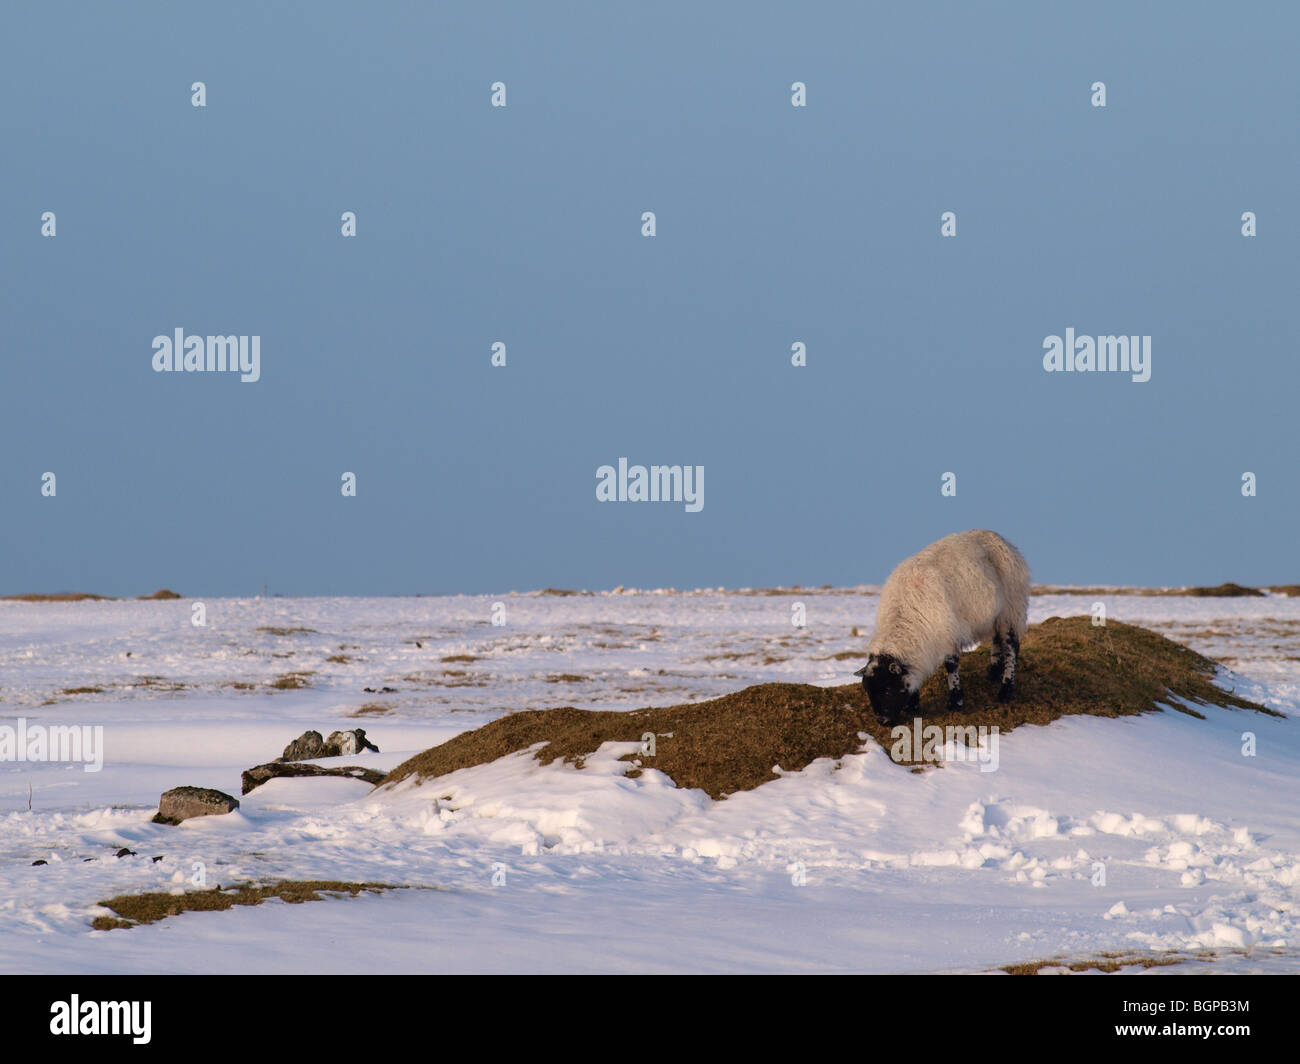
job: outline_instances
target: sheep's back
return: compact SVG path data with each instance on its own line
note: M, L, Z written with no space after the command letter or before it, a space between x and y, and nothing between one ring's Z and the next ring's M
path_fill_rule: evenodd
M875 632L868 651L896 655L928 675L953 648L990 640L998 617L1023 617L1029 586L1029 572L1017 550L1002 537L986 529L946 536L899 564L882 587Z

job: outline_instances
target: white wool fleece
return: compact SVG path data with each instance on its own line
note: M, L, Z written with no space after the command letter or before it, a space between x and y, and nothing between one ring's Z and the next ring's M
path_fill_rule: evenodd
M974 530L950 534L897 565L882 589L875 630L868 648L869 654L890 654L909 666L907 688L914 692L939 666L945 657L973 644L991 640L995 632L1013 633L1019 641L1027 626L1030 571L1018 549L994 531Z

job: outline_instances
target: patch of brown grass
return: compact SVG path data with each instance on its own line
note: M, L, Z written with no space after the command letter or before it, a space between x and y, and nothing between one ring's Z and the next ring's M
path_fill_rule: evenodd
M323 900L322 893L356 895L363 891L374 893L403 888L382 883L312 880L300 881L285 880L266 886L243 884L233 887L173 894L157 892L131 895L120 895L98 903L116 913L117 917L100 916L93 919L92 928L98 931L139 926L191 911L225 911L237 906L258 905L275 897L292 904Z
M182 598L183 596L167 588L162 588L148 595L137 596L137 600L143 601L164 600L173 600Z
M346 665L352 663L352 659L348 656L344 654L336 654L328 657L326 662Z
M1034 585L1031 589L1031 595L1087 595L1096 597L1112 595L1151 597L1251 597L1262 596L1263 592L1255 588L1228 582L1214 587L1205 586L1177 587L1132 587L1128 586L1106 587L1080 587L1045 585Z
M768 683L703 702L625 712L580 710L572 707L516 712L424 752L395 767L382 782L387 785L413 774L429 779L545 743L536 756L544 764L559 758L579 765L605 741L639 742L647 731L656 734L656 755L630 754L624 760L663 771L681 787L702 789L716 799L775 780L774 765L787 772L800 770L818 758L839 759L860 749L866 735L888 751L894 743L889 729L876 718L859 683L830 688L790 683ZM946 709L946 678L941 669L921 689L922 716L939 726L998 726L1002 733L1024 724L1044 725L1064 715L1086 714L1113 717L1156 711L1174 695L1196 704L1213 704L1280 715L1213 685L1214 662L1151 631L1118 622L1093 627L1090 617L1052 618L1027 631L1018 668L1016 701L1008 707L996 702L996 686L986 681L987 650L962 655L966 712L950 715Z
M1090 958L1072 960L1060 957L1003 966L1000 970L1010 975L1036 975L1044 968L1065 968L1072 972L1098 971L1110 974L1127 968L1138 967L1146 969L1176 965L1189 959L1186 955L1173 952L1164 954L1124 953L1106 952Z
M279 636L286 636L298 634L319 634L317 630L306 627L295 627L259 626L255 631L265 632Z
M346 716L356 718L378 716L391 713L391 707L387 705L378 703L366 703Z
M590 678L582 675L574 674L562 673L560 674L551 674L546 677L545 682L552 684L566 684L583 683L588 682Z
M170 680L164 677L155 675L144 675L137 677L132 686L143 687L157 691L178 691L186 689L190 686L180 681Z
M64 688L60 690L60 694L69 695L99 693L103 693L104 688L97 686L79 686L77 687Z
M284 674L274 680L269 682L268 686L276 689L287 690L295 690L309 687L311 682L306 678L313 674L309 672L294 672Z
M1183 594L1195 597L1264 597L1264 593L1258 589L1244 586L1230 582L1212 587L1191 587L1183 590Z
M4 596L0 598L6 601L18 601L34 603L39 602L65 602L94 601L113 601L110 597L87 593L62 592L64 593L32 593Z
M478 656L467 654L453 654L441 658L440 661L444 663L471 663L480 660Z

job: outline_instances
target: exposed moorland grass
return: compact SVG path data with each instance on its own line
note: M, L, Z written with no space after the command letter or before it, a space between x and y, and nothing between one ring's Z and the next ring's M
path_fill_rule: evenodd
M1139 967L1146 969L1176 965L1191 959L1188 955L1171 951L1164 954L1152 954L1132 952L1104 952L1090 958L1075 959L1057 958L1025 962L1003 966L999 969L1010 975L1037 975L1043 968L1065 968L1072 972L1099 971L1105 973L1115 973L1127 968Z
M116 896L98 904L115 912L117 917L99 916L92 923L93 930L107 930L140 926L190 911L223 911L237 906L259 905L275 897L292 904L323 900L322 894L347 894L353 897L363 891L375 893L404 888L384 883L308 880L302 881L285 880L266 886L243 884L232 887L175 894L158 892Z
M294 672L284 674L267 683L269 687L282 690L293 690L306 688L312 685L308 678L312 672Z
M67 602L92 601L112 601L109 597L88 593L79 593L66 592L62 593L32 593L0 596L0 600L8 601L37 602Z
M578 766L604 742L641 742L644 733L655 733L655 756L635 752L624 757L635 766L656 768L682 787L702 789L715 799L777 779L774 765L787 772L800 770L818 758L838 759L859 750L867 737L891 749L891 731L875 717L859 684L828 688L795 683L768 683L703 702L625 712L580 710L572 707L517 712L457 736L402 763L386 776L381 787L410 777L434 778L544 743L536 756L544 765L559 757ZM1188 648L1142 628L1117 622L1093 627L1090 617L1051 618L1027 631L1017 674L1016 702L1007 707L995 702L996 687L985 680L987 649L969 652L961 658L966 711L950 715L946 708L946 679L941 669L921 690L921 708L928 725L997 726L1004 733L1024 724L1044 725L1064 715L1087 714L1112 717L1158 711L1165 702L1193 716L1201 715L1172 702L1174 696L1194 704L1211 704L1283 716L1214 685L1216 665Z
M1262 589L1227 582L1216 586L1164 587L1139 587L1125 586L1103 587L1086 587L1043 585L1033 585L1031 595L1086 595L1093 596L1118 595L1148 597L1264 597L1265 591L1292 596L1300 594L1300 585L1283 585L1269 586Z
M82 592L61 592L59 593L31 593L0 596L0 601L48 602L113 601L120 601L114 597ZM146 601L180 599L184 596L163 587L149 595L135 596L136 601Z

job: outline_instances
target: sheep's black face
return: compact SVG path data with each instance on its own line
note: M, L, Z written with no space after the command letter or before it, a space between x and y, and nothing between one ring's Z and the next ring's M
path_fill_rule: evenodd
M897 723L904 712L915 713L919 710L919 694L908 686L909 670L907 665L889 654L871 655L867 664L860 672L864 688L874 711L881 719L890 724Z

